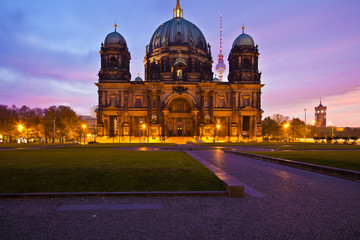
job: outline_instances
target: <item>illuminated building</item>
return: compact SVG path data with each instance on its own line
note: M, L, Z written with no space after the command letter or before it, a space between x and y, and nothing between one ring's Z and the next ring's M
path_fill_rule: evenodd
M189 21L183 18L183 11L178 0L173 13L173 18L162 24L156 29L147 46L144 60L145 70L145 80L137 77L132 82L129 70L130 62L130 54L125 39L117 30L107 35L105 41L101 46L101 68L99 72L98 91L99 101L97 113L98 125L98 136L97 141L114 141L114 137L120 142L141 141L156 142L165 141L169 142L202 141L231 141L254 140L261 135L261 121L262 117L261 102L261 88L260 75L257 64L259 54L252 38L243 32L234 42L229 58L230 69L228 82L213 81L211 48L200 29Z
M318 127L326 127L326 115L327 107L322 105L321 100L320 103L318 107L315 107L315 126Z

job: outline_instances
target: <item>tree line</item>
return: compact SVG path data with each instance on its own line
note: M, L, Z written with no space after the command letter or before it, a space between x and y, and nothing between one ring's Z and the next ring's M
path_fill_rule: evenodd
M82 126L83 123L72 109L67 106L52 106L46 109L38 108L30 108L26 106L19 108L14 105L10 107L6 105L0 105L0 135L2 136L3 142L15 142L21 139L27 142L31 141L42 142L55 142L55 139L63 143L73 141L80 140L84 130ZM54 125L55 127L55 136L54 133Z
M264 118L262 122L262 133L264 140L277 141L289 140L293 140L305 138L320 139L347 139L354 139L360 136L360 128L352 128L348 127L342 128L338 128L334 126L331 126L319 128L312 125L307 124L303 121L298 118L293 118L291 121L288 116L284 116L280 114L275 114L275 115Z

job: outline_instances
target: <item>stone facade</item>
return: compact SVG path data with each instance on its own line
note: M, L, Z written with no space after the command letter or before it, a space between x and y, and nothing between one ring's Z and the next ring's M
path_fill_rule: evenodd
M258 70L258 48L251 43L252 39L249 35L243 34L241 41L236 39L229 57L230 69L229 82L219 82L213 80L211 50L200 30L190 22L182 18L182 11L178 0L173 19L161 25L155 32L146 50L144 63L145 67L145 81L137 77L135 81L131 81L129 72L130 58L125 39L116 31L109 34L101 48L101 67L98 84L99 106L97 111L98 125L98 141L110 141L129 142L145 141L150 142L176 141L177 137L194 141L203 141L207 142L220 141L242 141L255 140L261 136L261 121L262 117L261 102L261 90L263 86L260 82L261 74Z

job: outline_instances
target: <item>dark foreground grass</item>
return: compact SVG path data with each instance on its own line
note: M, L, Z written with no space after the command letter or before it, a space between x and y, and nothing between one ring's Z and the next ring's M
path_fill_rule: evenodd
M350 144L338 144L316 143L294 142L286 142L288 143L280 142L259 142L257 143L253 142L247 143L241 142L243 143L204 143L198 144L196 145L205 146L244 146L264 148L272 148L280 150L332 150L332 149L336 150L340 149L360 149L360 145Z
M260 151L258 152L249 152L255 154L268 156L308 163L338 168L352 170L356 171L360 171L360 151L288 151L280 152Z
M30 149L0 152L0 192L5 193L62 192L118 192L141 191L218 191L224 190L220 181L214 174L187 154L180 152L144 152L109 149L96 149L62 148L60 149Z
M63 147L84 148L119 148L140 147L161 147L172 146L176 146L176 144L172 143L108 143L88 144L84 145L78 144L63 144L55 143L57 144L47 143L30 143L26 144L24 143L20 144L14 143L10 143L12 144L0 144L0 149L2 148L6 149L9 148L37 148L42 147L40 148L51 147Z

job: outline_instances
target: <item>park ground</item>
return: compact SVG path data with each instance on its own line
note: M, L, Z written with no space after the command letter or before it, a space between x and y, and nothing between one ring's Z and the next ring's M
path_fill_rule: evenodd
M15 148L0 151L1 162L22 169L31 169L41 175L44 168L67 172L72 164L75 172L90 164L92 171L88 169L87 173L92 174L107 162L112 163L113 171L121 171L113 165L119 164L119 158L124 159L125 166L141 169L148 160L154 169L161 170L165 162L173 168L182 168L181 174L188 174L187 169L197 163L184 155L183 150L192 149L191 156L200 157L245 184L245 198L234 198L222 196L212 197L121 197L117 196L69 197L50 197L0 198L0 235L2 239L190 239L352 239L360 239L360 183L283 166L226 153L220 149L228 148L240 151L253 151L265 153L289 154L289 158L299 153L303 159L316 158L316 154L351 153L342 155L337 161L348 162L353 154L359 156L359 146L343 146L291 144L268 144L234 145L224 144L223 146L203 145L180 146L162 145L141 145L57 146L51 149L47 146L38 146ZM114 175L108 166L103 174ZM69 156L76 157L82 161L74 161ZM132 162L137 160L141 162L140 166ZM93 159L93 163L89 164L89 159ZM179 161L179 165L170 162ZM43 167L34 167L41 163ZM217 186L216 180L211 186ZM3 164L0 169L5 169Z
M201 144L197 145L155 144L93 144L89 145L67 144L0 144L0 193L66 192L133 192L156 191L223 191L224 187L213 173L182 151L189 149L193 150L232 149L268 156L356 171L360 171L360 145L300 143L244 143L238 144L228 143Z

